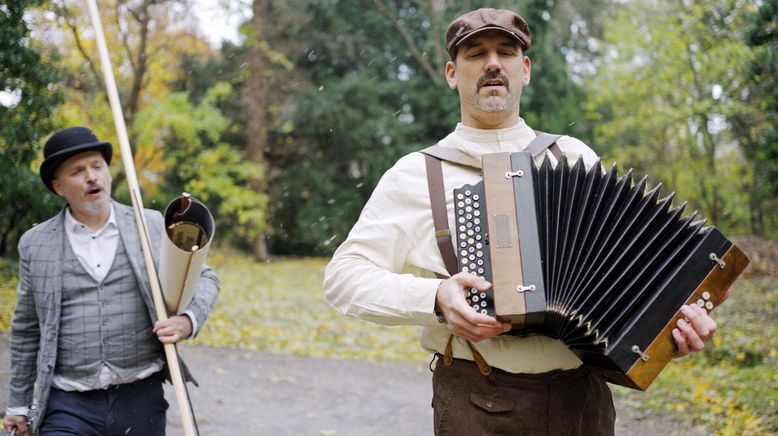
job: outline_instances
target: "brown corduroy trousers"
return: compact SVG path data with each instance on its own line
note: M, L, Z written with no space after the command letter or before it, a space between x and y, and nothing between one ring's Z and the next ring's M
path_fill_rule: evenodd
M513 374L493 368L491 376L483 376L472 361L454 359L452 366L445 366L442 358L438 358L433 375L433 387L434 429L436 435L596 435L614 435L615 411L610 390L601 375L587 366L582 366L577 369L539 374Z

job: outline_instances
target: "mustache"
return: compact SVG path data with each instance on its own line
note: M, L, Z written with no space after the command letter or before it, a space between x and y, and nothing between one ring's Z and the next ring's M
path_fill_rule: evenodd
M509 89L510 88L510 84L507 76L501 72L497 71L488 71L478 79L476 86L478 90L481 88L489 81L497 80L501 81L504 86Z

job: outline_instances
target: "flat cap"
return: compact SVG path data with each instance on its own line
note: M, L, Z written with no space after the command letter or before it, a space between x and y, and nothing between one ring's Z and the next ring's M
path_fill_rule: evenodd
M531 47L531 33L528 25L522 17L512 11L492 8L482 8L464 14L454 20L449 26L446 33L446 48L450 56L451 60L455 60L459 45L469 38L483 32L492 30L502 32L518 41L522 47L522 51L526 52Z

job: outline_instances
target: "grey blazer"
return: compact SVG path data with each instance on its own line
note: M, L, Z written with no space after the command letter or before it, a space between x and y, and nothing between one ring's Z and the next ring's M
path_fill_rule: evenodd
M11 376L9 386L8 406L13 407L31 406L30 419L32 423L31 433L36 434L45 414L52 376L57 356L57 346L60 323L62 284L61 261L67 237L64 228L65 208L57 215L27 231L18 244L20 279L17 289L17 303L11 325L10 349L11 353ZM132 208L114 201L113 206L121 240L138 283L152 322L156 322L157 318ZM198 328L204 324L218 296L220 285L216 274L209 266L204 266L195 290L193 299L188 309L196 316ZM164 220L161 213L153 210L144 211L150 237L155 266L158 266L159 248L164 229ZM182 368L187 381L193 380L182 361Z

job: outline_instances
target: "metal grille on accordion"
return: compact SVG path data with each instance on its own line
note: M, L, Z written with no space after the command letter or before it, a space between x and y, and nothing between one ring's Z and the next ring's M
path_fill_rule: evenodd
M602 370L614 383L645 390L671 358L674 348L671 332L683 304L697 304L710 311L746 266L749 259L714 227L706 227L696 213L683 217L684 205L672 207L673 194L660 199L658 186L646 192L646 177L633 185L631 173L618 178L615 167L603 174L598 164L588 172L580 160L571 168L564 158L554 167L548 159L538 168L528 153L495 153L483 156L483 182L454 189L458 269L485 277L494 286L489 292L470 291L466 298L473 309L513 323L512 335L531 331L560 339L586 363Z

